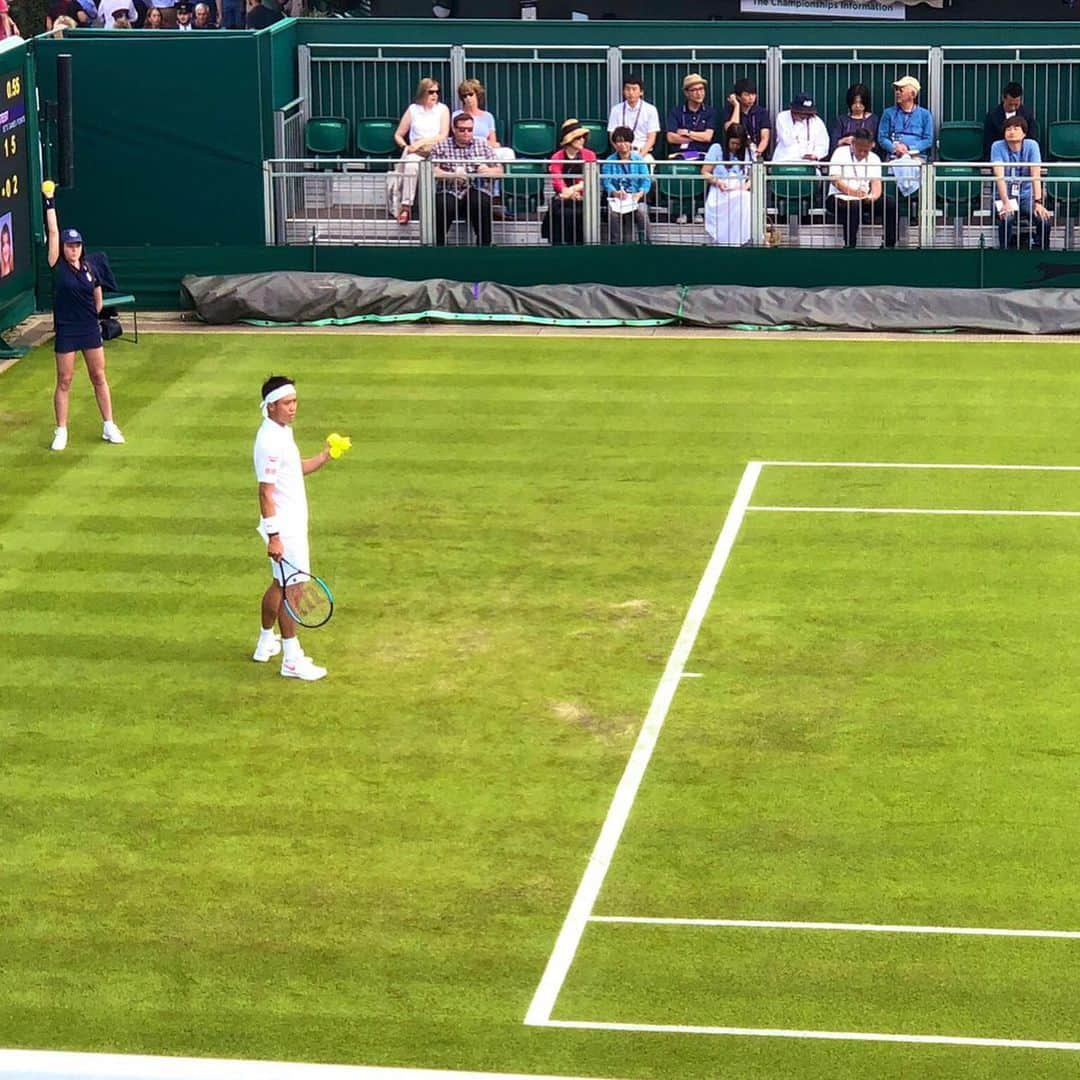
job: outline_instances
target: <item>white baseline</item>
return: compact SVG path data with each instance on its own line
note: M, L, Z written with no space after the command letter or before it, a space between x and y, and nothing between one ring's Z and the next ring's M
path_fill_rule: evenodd
M657 687L644 722L610 806L598 839L525 1018L527 1025L547 1025L553 1009L581 940L656 744L691 650L739 531L761 470L761 462L751 461L746 466L712 553Z

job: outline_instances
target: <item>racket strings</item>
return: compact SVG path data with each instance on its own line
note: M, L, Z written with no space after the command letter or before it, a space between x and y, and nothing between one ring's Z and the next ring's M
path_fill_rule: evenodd
M322 582L314 578L308 578L299 581L287 580L285 584L285 603L295 619L305 625L318 625L330 618L333 608L333 601L327 589Z

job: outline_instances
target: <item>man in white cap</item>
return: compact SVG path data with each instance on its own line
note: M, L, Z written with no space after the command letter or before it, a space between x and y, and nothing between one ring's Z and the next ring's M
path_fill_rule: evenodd
M779 113L776 118L776 144L773 156L773 163L807 164L828 159L830 141L828 130L818 114L814 98L804 93L794 95L788 110Z
M887 159L896 159L906 157L925 158L933 146L934 136L934 124L931 112L915 103L922 87L917 78L906 74L893 83L896 104L884 110L878 128L878 141Z
M283 605L284 590L280 564L283 559L306 575L310 570L307 529L308 513L304 477L324 466L331 457L328 443L317 456L302 460L293 436L292 427L297 408L296 386L291 378L279 375L268 378L261 387L263 420L255 439L254 458L260 513L259 533L266 542L273 580L262 597L260 634L252 659L263 664L282 652L281 676L314 682L327 674L326 669L317 665L302 652L297 634L297 625ZM274 635L275 622L281 627L281 642Z

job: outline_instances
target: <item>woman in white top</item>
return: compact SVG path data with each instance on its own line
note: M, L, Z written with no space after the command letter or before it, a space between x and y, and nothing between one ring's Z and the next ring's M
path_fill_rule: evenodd
M403 149L402 159L387 179L388 210L391 215L396 215L399 225L407 225L411 218L411 210L415 197L418 179L419 161L427 157L435 144L448 138L450 129L450 112L447 106L439 101L440 88L437 80L426 76L420 80L414 100L403 115L394 136L396 144Z
M713 242L719 245L742 246L749 242L751 235L751 205L750 182L752 155L747 131L741 124L732 124L723 132L723 145L716 143L710 147L701 171L708 184L708 192L705 204L705 228Z

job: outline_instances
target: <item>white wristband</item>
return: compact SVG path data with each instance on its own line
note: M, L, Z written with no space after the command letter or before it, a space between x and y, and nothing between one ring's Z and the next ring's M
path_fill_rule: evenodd
M261 527L268 536L278 534L280 530L279 529L277 517L275 515L270 517L265 517L261 519Z

